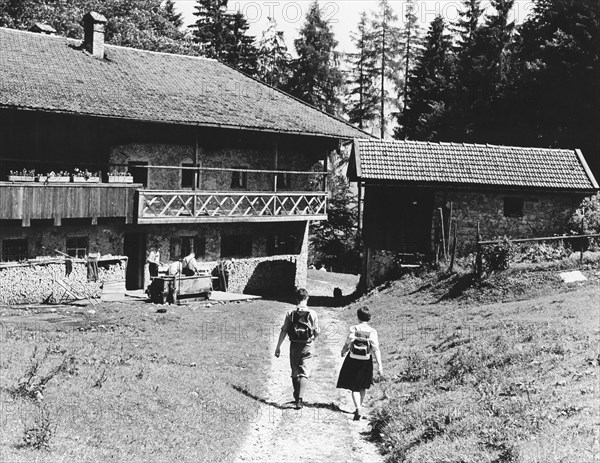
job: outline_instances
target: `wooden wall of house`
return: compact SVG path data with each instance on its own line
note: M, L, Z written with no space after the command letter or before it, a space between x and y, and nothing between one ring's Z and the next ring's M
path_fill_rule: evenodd
M429 190L419 190L396 187L376 186L366 186L364 196L363 233L365 244L371 248L401 252L414 252L427 253L431 251L431 219L433 204L433 192Z

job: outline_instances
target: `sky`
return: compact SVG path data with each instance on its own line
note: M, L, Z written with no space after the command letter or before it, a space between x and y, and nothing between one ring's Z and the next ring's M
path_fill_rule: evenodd
M246 17L250 24L249 33L260 38L268 23L268 17L274 17L277 22L278 29L284 31L288 47L293 50L293 41L297 36L312 0L229 0L227 8L231 11L241 11ZM369 12L377 9L378 0L318 0L324 17L329 20L339 44L338 51L349 52L353 50L350 34L356 29L360 14L363 10ZM421 25L425 31L436 15L440 14L449 21L455 21L462 4L462 0L416 0L417 14ZM189 26L197 19L192 15L195 10L196 0L173 0L177 8L184 16L185 24ZM516 0L515 7L513 11L513 19L520 24L533 9L533 0ZM402 0L389 0L398 17L402 20L406 2ZM489 1L483 0L483 6L489 5Z

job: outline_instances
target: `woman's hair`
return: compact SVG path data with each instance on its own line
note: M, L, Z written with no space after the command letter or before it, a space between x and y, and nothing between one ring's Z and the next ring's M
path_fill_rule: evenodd
M295 293L295 297L297 302L299 303L308 299L309 295L306 289L302 288L298 288Z
M361 321L366 321L366 322L370 321L371 317L370 311L369 311L368 307L365 306L358 309L357 312L358 319Z

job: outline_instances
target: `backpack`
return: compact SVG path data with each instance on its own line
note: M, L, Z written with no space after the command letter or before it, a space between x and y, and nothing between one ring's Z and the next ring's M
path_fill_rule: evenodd
M355 334L355 338L352 342L350 346L350 357L356 359L360 359L365 360L370 359L370 332L356 331Z
M313 335L313 330L311 324L309 320L309 313L310 312L306 311L297 310L291 313L291 325L288 331L288 335L291 341L307 341L311 339Z

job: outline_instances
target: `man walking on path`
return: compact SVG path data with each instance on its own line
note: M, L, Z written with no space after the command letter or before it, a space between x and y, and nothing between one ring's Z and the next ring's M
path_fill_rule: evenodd
M296 291L297 308L289 310L286 314L282 327L275 352L276 357L280 357L280 347L287 335L290 340L290 364L292 372L292 380L294 392L293 396L296 409L301 409L303 405L303 399L311 369L311 361L315 352L314 342L320 331L318 323L317 313L313 310L307 307L308 293L305 288L301 288Z

